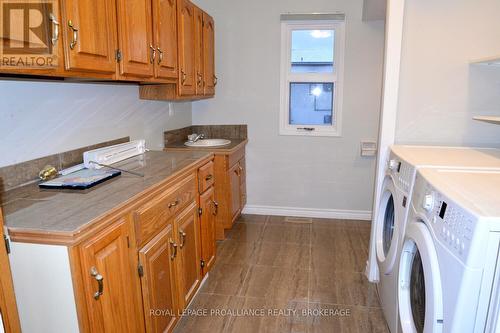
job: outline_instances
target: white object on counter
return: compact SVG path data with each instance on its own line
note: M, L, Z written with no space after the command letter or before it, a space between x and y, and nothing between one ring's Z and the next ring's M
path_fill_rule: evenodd
M91 169L99 169L103 167L98 164L106 165L110 165L122 161L131 157L143 154L146 150L145 144L145 140L136 140L129 142L125 143L107 147L97 149L84 152L83 157L85 167Z

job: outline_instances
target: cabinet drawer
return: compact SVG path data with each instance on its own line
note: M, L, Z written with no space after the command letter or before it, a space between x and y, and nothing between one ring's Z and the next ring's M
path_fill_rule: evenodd
M209 162L202 167L198 169L199 189L200 194L204 192L210 187L214 184L215 177L214 172L214 164L213 162Z
M246 148L242 147L228 156L228 169L231 168L245 156L245 149Z
M182 208L188 204L194 201L196 194L196 181L194 175L189 176L178 182L161 194L153 198L146 204L141 207L134 212L134 218L135 230L137 237L137 244L142 245L167 225L169 219Z

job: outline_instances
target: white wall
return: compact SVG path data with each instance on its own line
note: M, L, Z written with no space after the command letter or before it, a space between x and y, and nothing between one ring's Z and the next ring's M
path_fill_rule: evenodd
M327 215L342 210L369 213L371 206L375 159L359 157L360 139L377 139L382 73L384 30L383 22L361 23L363 0L272 0L235 1L231 0L198 0L197 3L216 18L216 70L219 80L216 99L193 103L193 124L230 124L247 123L249 127L249 144L247 148L247 169L248 207L263 206L305 208L303 210L322 211ZM280 13L330 12L343 11L347 16L346 35L345 76L342 138L278 136L280 56Z
M399 104L396 138L398 143L500 146L500 127L471 120L474 115L500 115L500 70L468 65L471 59L500 55L500 2L496 0L408 0L406 6L400 83Z
M177 128L191 125L191 103L169 103L161 101L144 101L139 99L137 85L129 84L95 84L85 83L17 81L1 80L0 85L0 167L117 138L127 136L133 139L145 138L149 149L163 149L163 130Z

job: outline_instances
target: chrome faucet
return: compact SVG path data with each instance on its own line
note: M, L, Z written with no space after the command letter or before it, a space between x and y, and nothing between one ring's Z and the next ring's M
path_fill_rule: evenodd
M196 142L201 139L204 139L205 137L205 135L203 134L198 134L194 133L188 136L188 141L191 142Z

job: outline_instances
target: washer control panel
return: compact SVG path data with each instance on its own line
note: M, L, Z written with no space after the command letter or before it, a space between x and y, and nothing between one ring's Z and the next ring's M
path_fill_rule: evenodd
M473 220L466 212L439 194L436 207L433 213L433 220L440 224L435 234L441 238L442 242L447 244L450 250L465 258L473 235Z
M391 152L389 160L387 162L387 170L391 175L396 182L396 186L404 192L408 197L411 189L411 184L415 175L415 168L411 165L400 158Z
M427 183L419 173L416 177L413 200L412 201L413 207L429 221L428 227L433 229L434 234L443 245L463 261L467 260L474 231L475 221L474 217L437 190Z

